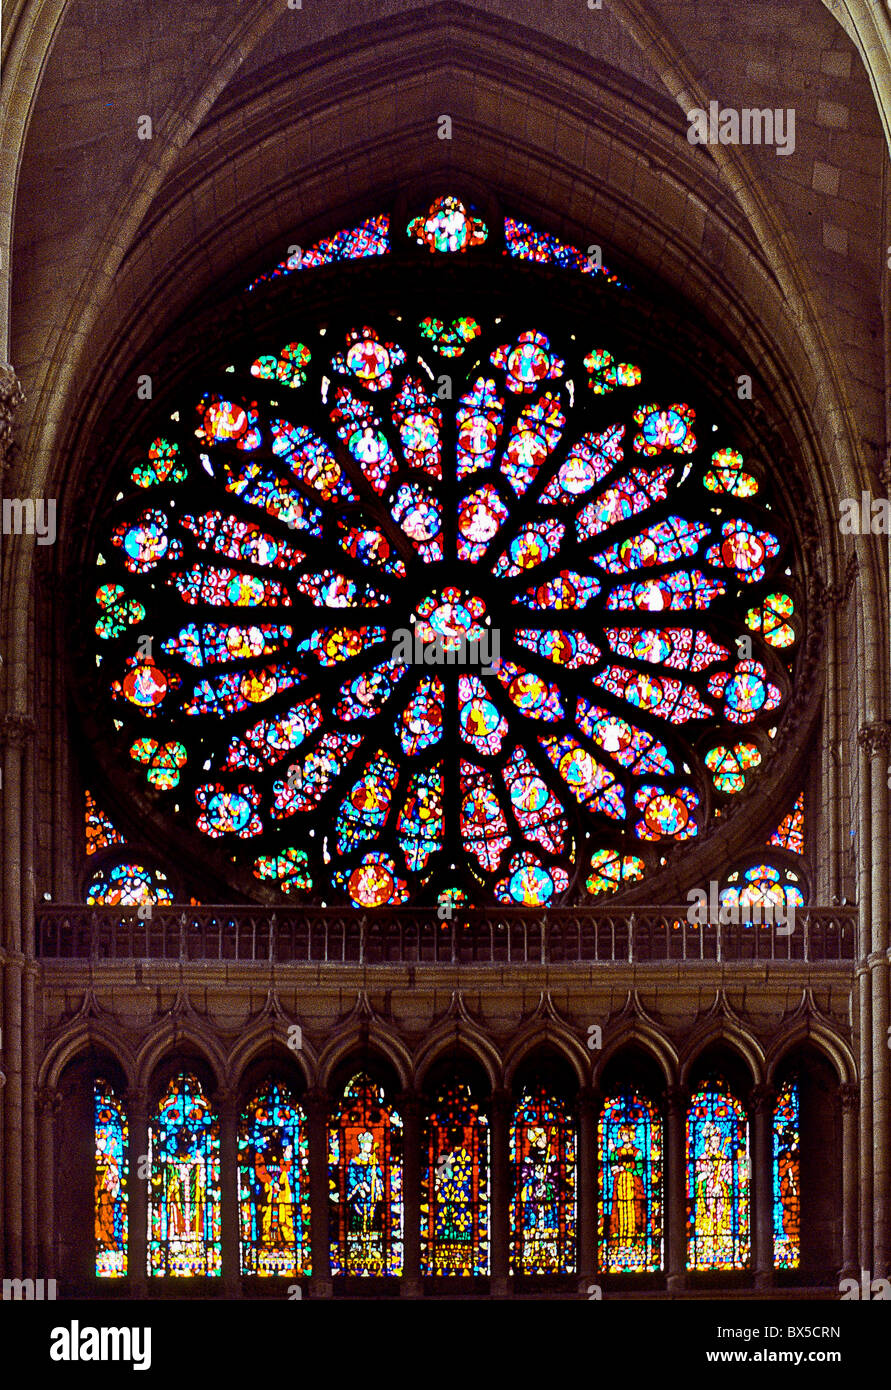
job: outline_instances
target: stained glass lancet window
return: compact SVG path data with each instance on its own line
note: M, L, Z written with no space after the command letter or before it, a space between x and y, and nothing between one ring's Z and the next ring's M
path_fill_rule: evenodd
M426 1275L484 1275L489 1273L489 1122L466 1082L456 1081L442 1087L433 1101L426 1123L421 1212L421 1268Z
M756 786L775 754L801 625L788 532L759 461L741 457L708 407L675 398L655 363L626 361L616 345L548 324L484 314L436 317L422 304L413 315L359 315L240 349L147 435L135 468L132 456L102 547L95 646L109 734L160 810L217 843L224 861L247 862L256 878L289 894L376 908L461 890L471 900L535 906L605 894L647 878L713 828L729 799ZM416 235L460 254L424 256L424 265L459 267L491 248L473 244L474 217L443 200L410 219ZM519 276L527 259L575 272L587 266L580 252L514 223L507 241ZM370 254L380 243L350 234L330 255ZM447 354L453 397L441 399L434 386ZM150 658L135 640L143 629L155 638ZM741 657L729 635L744 629L748 645Z
M246 1275L291 1277L311 1275L310 1224L307 1128L303 1111L286 1086L271 1079L256 1093L241 1114L238 1133L241 1272Z
M95 1153L94 1192L95 1272L98 1277L121 1277L128 1273L128 1122L122 1102L111 1085L102 1079L94 1082L94 1131Z
M796 1269L800 1263L801 1204L800 1199L800 1093L798 1079L790 1078L782 1085L775 1107L773 1119L773 1219L774 1264L777 1269Z
M329 1127L329 1182L331 1206L331 1265L333 1274L368 1276L401 1275L403 1255L402 1120L379 1084L365 1073L358 1073L346 1085L339 1111Z
M687 1268L691 1270L732 1270L745 1268L750 1260L750 1181L748 1123L744 1107L722 1079L715 1079L692 1096L687 1118L687 1209L688 1243Z
M576 1196L576 1145L575 1124L568 1105L550 1092L546 1086L539 1082L524 1088L514 1110L509 1137L512 1192L510 1225L511 1239L510 1269L517 1274L567 1274L575 1272Z
M598 1154L599 1198L598 1219L600 1268L609 1273L652 1272L661 1269L663 1261L663 1143L661 1118L655 1105L637 1092L629 1090L608 1097L601 1112L598 1130Z
M149 1126L148 1273L153 1276L219 1276L221 1271L221 1222L219 1122L196 1077L184 1072L170 1081Z

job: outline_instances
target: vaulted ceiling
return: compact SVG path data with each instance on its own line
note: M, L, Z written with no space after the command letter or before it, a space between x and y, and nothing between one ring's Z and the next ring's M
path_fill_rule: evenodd
M462 176L493 190L508 207L579 244L601 243L605 258L631 270L655 297L681 297L708 328L731 344L784 412L828 499L868 484L884 452L885 345L882 316L886 258L884 98L891 25L879 6L847 0L755 0L744 6L707 0L605 0L598 11L577 0L518 7L506 0L454 4L377 0L372 18L360 0L289 8L227 0L154 0L135 9L129 0L41 0L9 6L5 69L11 92L3 133L8 155L3 193L13 281L6 350L26 389L22 459L32 492L63 492L65 472L122 373L135 374L191 308L329 230L388 205L399 189ZM715 99L723 106L795 108L797 144L785 158L773 148L688 144L686 111ZM452 118L452 140L438 139L438 116ZM152 139L138 139L139 117L152 117Z

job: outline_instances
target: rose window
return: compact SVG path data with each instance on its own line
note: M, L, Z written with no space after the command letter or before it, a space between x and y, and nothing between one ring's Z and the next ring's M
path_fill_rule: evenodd
M719 831L725 806L757 784L774 755L801 624L785 533L757 460L746 460L700 407L661 395L645 364L622 362L605 335L489 318L479 309L474 319L392 318L309 331L226 365L209 390L193 394L147 438L119 498L98 563L94 618L100 682L116 745L159 810L269 885L293 895L366 907L442 899L540 904L585 900L641 882L702 836Z

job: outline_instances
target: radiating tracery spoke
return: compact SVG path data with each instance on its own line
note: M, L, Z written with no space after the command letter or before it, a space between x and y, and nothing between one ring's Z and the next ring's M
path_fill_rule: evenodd
M704 834L724 801L756 782L771 754L801 620L781 567L784 536L760 501L756 471L685 402L654 396L647 372L595 342L551 339L540 327L428 316L411 325L395 319L320 333L255 354L182 409L136 464L101 557L95 628L106 691L133 762L163 804L172 796L196 828L287 892L339 896L367 908L440 896L533 904L554 903L573 889L596 896L640 881L678 846ZM455 379L454 399L440 399L433 385L444 356Z

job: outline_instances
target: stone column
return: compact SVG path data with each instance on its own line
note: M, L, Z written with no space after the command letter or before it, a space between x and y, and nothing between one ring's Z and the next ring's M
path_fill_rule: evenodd
M843 1084L838 1088L842 1109L842 1264L840 1278L854 1277L859 1281L858 1243L858 1128L859 1088L854 1084Z
M891 746L891 723L883 721L865 725L859 730L858 741L868 752L870 779L862 788L864 796L870 795L870 846L862 845L860 851L869 853L871 878L871 937L868 964L870 975L872 1078L872 1234L873 1256L871 1270L873 1278L887 1278L891 1262L891 1145L891 1096L889 1092L891 1057L888 1046L889 1030L889 1001L888 919L889 911L888 769Z
M13 464L16 450L13 435L15 415L26 399L14 369L10 364L0 362L0 484L4 475Z
M33 1169L33 1087L29 1088L25 1073L24 1043L34 1024L31 1017L21 1015L24 1002L24 963L22 935L22 773L25 735L33 731L33 721L21 713L9 713L0 722L0 802L3 807L3 873L0 878L1 915L0 947L7 947L3 965L3 1059L6 1084L0 1091L0 1104L3 1108L3 1191L0 1195L0 1226L5 1236L0 1251L5 1276L36 1275L36 1269L25 1269L25 1236L29 1234L29 1257L33 1258L33 1208L36 1202L27 1169ZM15 459L14 427L15 415L26 399L13 366L0 360L0 488ZM6 669L0 669L0 677L6 690L5 709L15 710L14 695L10 688L14 654L10 649L19 632L14 632L10 612L6 613L7 650L3 652ZM24 1152L25 1131L29 1131L32 1147ZM24 1201L27 1190L32 1201Z
M403 1243L403 1273L400 1285L401 1297L420 1298L422 1291L420 1268L421 1249L420 1230L421 1215L422 1153L422 1098L412 1091L398 1096L397 1108L403 1119L403 1196L404 1218Z
M772 1087L761 1085L752 1089L750 1104L751 1123L752 1129L750 1143L751 1173L752 1266L754 1271L754 1281L756 1289L767 1289L773 1285L773 1178L772 1123L776 1094Z
M25 1272L23 1200L27 1185L24 1176L23 1132L26 1110L33 1118L33 1095L25 1091L26 1032L33 1021L24 1017L24 976L26 961L23 951L22 920L22 775L26 739L33 731L33 721L24 717L7 716L0 721L0 747L2 751L3 864L2 881L3 910L4 978L3 1052L7 1082L3 1091L5 1150L5 1233L6 1249L4 1273L11 1277L22 1276ZM30 1164L33 1150L27 1155Z
M589 1284L594 1281L597 1264L596 1234L597 1230L597 1155L596 1124L601 1098L596 1089L585 1087L580 1090L576 1103L578 1138L578 1161L577 1176L578 1214L577 1265L579 1293L587 1294Z
M150 1184L150 1174L147 1169L148 1147L147 1102L144 1090L138 1089L127 1093L124 1097L128 1122L128 1170L129 1190L128 1213L128 1270L132 1299L144 1299L150 1293L147 1272L148 1197Z
M510 1283L510 1221L511 1179L509 1157L509 1129L513 1108L512 1096L508 1090L500 1088L492 1092L490 1112L491 1135L491 1296L503 1298L508 1295Z
M686 1120L689 1096L685 1089L678 1086L669 1086L664 1093L666 1120L665 1155L663 1183L663 1205L667 1250L666 1255L667 1287L670 1292L682 1292L686 1283L687 1244L686 1181Z
M314 1088L306 1092L303 1101L308 1120L308 1159L310 1187L312 1273L310 1288L313 1297L331 1298L333 1293L329 1238L329 1203L328 1132L330 1104L327 1090Z
M0 1091L0 1105L3 1109L3 1190L0 1194L0 1224L4 1237L0 1252L5 1277L19 1277L30 1272L24 1269L24 1230L22 1202L24 1192L23 1115L26 1107L33 1107L33 1095L25 1095L23 1075L23 1027L27 1030L32 1020L23 1019L23 966L21 874L22 781L24 735L34 725L26 717L10 713L0 721L0 804L2 808L3 861L0 891L2 898L0 948L5 948L3 963L3 1066L6 1084ZM14 460L15 447L13 433L15 416L25 397L13 367L0 361L0 487ZM5 688L5 709L14 709L10 683L11 651L3 652L6 668L0 672Z
M224 1296L231 1299L239 1298L241 1286L240 1261L240 1247L237 1156L237 1104L235 1094L229 1090L220 1090L213 1099L219 1117L220 1133L221 1262L221 1278Z
M61 1094L52 1087L42 1087L38 1095L39 1117L38 1165L40 1199L38 1239L38 1277L56 1278L58 1273L55 1230L55 1117L61 1102Z

